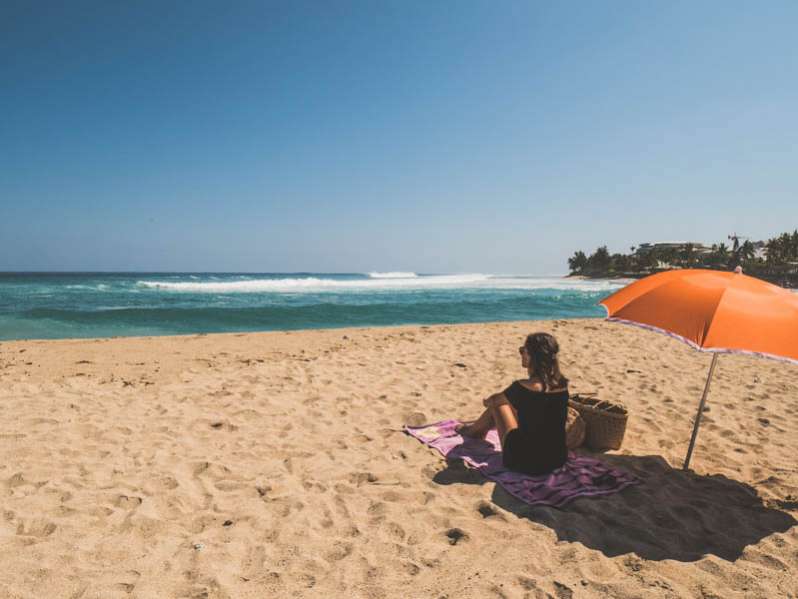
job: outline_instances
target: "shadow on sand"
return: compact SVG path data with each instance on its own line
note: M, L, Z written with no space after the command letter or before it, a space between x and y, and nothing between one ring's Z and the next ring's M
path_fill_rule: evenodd
M706 554L713 554L725 560L733 561L740 557L745 548L774 533L787 531L798 522L791 514L765 506L753 487L720 475L702 476L674 469L660 456L603 455L600 459L615 467L624 469L636 475L642 483L608 496L578 498L562 508L527 505L509 494L496 483L492 498L496 505L519 516L553 529L559 540L581 543L610 557L634 552L642 558L650 560L672 559L685 562L699 560ZM433 480L440 484L484 484L490 482L475 470L467 469L461 461L447 463L447 467L436 474Z

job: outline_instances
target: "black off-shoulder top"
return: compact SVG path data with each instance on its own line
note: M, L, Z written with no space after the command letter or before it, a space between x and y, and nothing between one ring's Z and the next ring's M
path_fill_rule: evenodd
M504 394L517 413L519 427L507 433L502 443L503 457L505 466L510 469L530 474L541 474L549 472L563 465L567 457L565 428L567 416L569 393L567 389L555 392L533 391L516 381L505 390Z

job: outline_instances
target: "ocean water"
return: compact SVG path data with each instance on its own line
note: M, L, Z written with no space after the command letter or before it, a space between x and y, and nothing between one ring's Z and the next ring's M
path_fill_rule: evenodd
M604 316L605 312L596 302L627 282L623 281L569 279L557 276L514 276L483 274L431 275L405 273L328 274L308 273L277 274L173 273L0 273L0 340L188 334L196 333L281 330L412 324L457 323Z

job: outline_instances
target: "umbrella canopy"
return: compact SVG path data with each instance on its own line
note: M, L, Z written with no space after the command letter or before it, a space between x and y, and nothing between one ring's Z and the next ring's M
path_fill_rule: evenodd
M699 349L724 352L755 353L778 359L785 359L798 363L798 295L780 287L740 273L693 269L663 272L638 280L601 301L607 310L610 319L651 327L675 336Z
M696 269L687 269L663 272L638 280L599 302L608 310L608 319L653 329L674 336L700 350L715 352L698 412L684 468L688 467L718 352L735 353L750 353L776 359L785 360L798 364L798 294L741 273Z

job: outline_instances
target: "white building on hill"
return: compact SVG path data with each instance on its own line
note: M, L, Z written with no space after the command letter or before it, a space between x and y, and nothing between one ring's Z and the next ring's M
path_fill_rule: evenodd
M675 250L680 251L684 250L686 246L691 245L695 254L706 254L712 251L712 247L701 242L689 241L662 241L660 242L648 242L639 244L636 249L635 254L639 256L647 254L652 251Z

